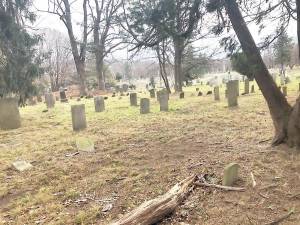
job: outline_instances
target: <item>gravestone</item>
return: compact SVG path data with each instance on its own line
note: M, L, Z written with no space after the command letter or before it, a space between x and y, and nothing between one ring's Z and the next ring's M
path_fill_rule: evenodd
M94 97L95 112L101 112L105 111L105 105L104 98L101 96L98 96Z
M220 96L219 87L217 86L215 87L214 88L214 97L215 101L219 101L220 100Z
M167 89L163 89L159 91L158 90L156 94L157 96L157 101L159 102L160 101L160 97L162 94L166 94L168 97L168 101L169 99L169 91L168 93Z
M227 186L232 186L236 181L238 178L238 174L240 166L236 163L229 163L224 169L224 171L222 185Z
M198 93L198 96L203 96L203 94L200 90Z
M150 94L150 98L155 98L155 89L151 89L150 91L149 89Z
M60 92L60 101L63 103L68 102L68 100L66 96L65 90L63 89L61 89Z
M249 83L249 79L247 79L246 78L245 82L244 86L245 84L244 89L244 94L249 94L249 88L250 84Z
M239 88L239 80L233 80L233 81L235 84L236 92L238 97L240 95Z
M286 96L287 96L287 86L283 86L282 89L283 95Z
M160 111L168 111L169 107L168 109L168 103L169 97L168 93L161 93L159 97Z
M31 169L33 167L31 163L21 160L17 161L16 161L12 163L13 167L20 172L24 172L23 171Z
M179 98L182 99L184 99L185 94L183 93L185 92L180 92Z
M228 103L228 107L234 107L238 105L238 100L237 102L238 96L237 90L238 83L235 81L229 81L227 84L227 95Z
M137 106L137 93L130 93L130 105L133 106Z
M255 93L255 88L253 84L251 87L251 93Z
M73 105L71 106L72 122L73 130L75 131L79 131L85 129L87 127L85 111L85 105L83 104L79 105Z
M0 99L0 129L6 130L15 129L19 128L21 125L21 120L18 106L18 102L17 99L13 98L2 98L4 99Z
M140 101L140 112L141 114L145 114L150 113L150 100L147 98L142 98Z
M47 108L53 108L55 105L55 99L52 93L46 93L45 96L45 101Z
M129 85L127 84L123 84L122 87L123 92L127 92L129 88Z

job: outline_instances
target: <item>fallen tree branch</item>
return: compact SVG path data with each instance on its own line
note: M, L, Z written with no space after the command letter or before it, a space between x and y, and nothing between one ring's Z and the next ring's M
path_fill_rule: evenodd
M205 183L204 181L204 183L200 182L196 182L195 184L196 186L207 187L211 187L224 190L227 191L245 191L245 188L236 187L226 186L225 186L214 184Z
M280 223L284 220L288 218L294 213L294 209L291 209L288 214L284 215L276 220L270 223L266 223L265 225L276 225Z
M148 201L142 204L138 207L132 211L123 216L122 218L115 222L110 225L131 225L135 224L144 225L149 225L154 224L162 220L166 216L170 214L175 210L178 205L180 205L193 189L197 176L193 175L186 179L181 182L177 184L166 193L154 199Z

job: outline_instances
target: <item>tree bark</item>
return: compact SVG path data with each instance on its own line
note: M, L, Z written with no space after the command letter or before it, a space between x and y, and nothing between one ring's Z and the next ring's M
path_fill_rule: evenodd
M234 30L237 35L243 50L247 57L250 63L254 69L254 77L257 83L261 90L263 95L267 102L274 125L275 129L275 137L273 141L273 145L277 145L287 140L287 134L289 117L291 113L292 108L287 101L285 97L279 89L269 73L269 72L262 59L261 55L251 34L243 18L236 0L226 0L225 3L226 10L232 24Z
M178 92L182 92L183 79L182 74L183 76L182 69L182 58L184 46L184 42L180 37L176 37L173 39L175 55L174 58L175 63L174 67L175 79L175 91Z
M168 78L167 75L166 69L165 65L166 67L165 48L165 44L163 41L162 46L162 53L160 50L160 45L158 44L157 48L156 46L156 51L159 64L159 67L160 75L164 82L165 86L170 95L171 91Z
M298 62L296 63L299 63L300 57L300 0L296 0L296 4L297 18L297 31L298 47Z

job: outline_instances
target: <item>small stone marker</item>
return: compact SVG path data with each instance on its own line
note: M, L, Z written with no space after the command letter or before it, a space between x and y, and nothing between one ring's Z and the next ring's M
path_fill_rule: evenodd
M150 91L149 89L150 94L150 98L155 98L155 89L151 89Z
M18 106L18 102L17 99L13 98L2 98L4 99L0 99L0 129L6 130L15 129L19 128L21 125L21 120Z
M198 93L198 96L203 96L203 94L200 90Z
M94 152L95 150L94 143L91 139L83 137L80 137L76 139L76 146L79 151L90 152Z
M68 100L66 96L65 90L63 89L61 89L60 92L60 100L63 104L64 103L68 102Z
M245 81L244 94L249 94L249 88L250 90L249 86L250 88L249 79L246 79Z
M142 98L140 101L140 112L141 114L145 114L150 113L150 100L147 98Z
M215 86L217 87L214 87L214 97L215 101L219 101L220 99L220 97L219 86Z
M227 84L227 95L228 103L228 107L233 107L238 106L238 100L237 102L238 97L237 88L238 83L235 81L229 81Z
M22 172L26 170L31 169L33 167L31 163L21 160L20 161L16 161L12 163L13 167L20 172Z
M287 86L283 86L282 89L283 95L286 96L287 96Z
M137 93L130 93L130 105L133 106L137 106Z
M76 131L82 130L86 128L87 127L86 120L85 109L85 105L83 104L79 105L73 105L71 106L72 122L73 130Z
M253 84L251 87L251 93L255 93L255 89Z
M167 111L169 110L168 105L169 96L168 93L160 93L159 100L160 107L160 111Z
M37 100L39 103L43 101L41 96L39 94L37 97Z
M46 93L45 96L45 101L47 108L53 108L55 105L55 99L52 93Z
M105 111L105 105L104 98L101 96L98 96L94 97L95 112L101 112Z
M182 99L184 99L185 94L183 93L185 92L180 92L179 98Z
M227 186L232 186L234 183L238 178L238 174L240 166L236 163L229 163L224 169L224 171L222 185Z

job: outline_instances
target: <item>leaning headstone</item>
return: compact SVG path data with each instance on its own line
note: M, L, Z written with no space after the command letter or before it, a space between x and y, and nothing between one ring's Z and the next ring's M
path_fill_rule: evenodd
M251 93L255 93L255 88L253 84L251 87Z
M183 93L185 92L180 92L179 97L180 99L184 99L185 94Z
M133 106L137 106L137 93L130 93L130 105Z
M61 89L60 92L60 101L63 103L68 102L68 100L66 96L65 90L63 89Z
M282 89L283 95L286 96L287 96L287 86L283 86Z
M45 96L45 101L47 108L53 108L55 105L55 99L52 93L46 93Z
M222 185L227 186L232 186L236 181L238 178L238 174L240 166L236 163L229 163L224 169L224 171Z
M219 101L220 100L220 96L219 87L217 86L215 87L214 88L214 97L215 101Z
M235 81L229 81L227 84L227 95L228 103L228 107L233 107L238 105L238 100L237 102L238 97L237 88L237 82Z
M168 93L161 93L159 98L160 110L161 111L167 111L169 110L168 105L169 96Z
M146 114L150 112L150 100L147 98L142 98L140 101L140 113L142 114Z
M249 79L246 79L245 81L244 94L249 94L250 89L249 91L250 88L248 87L250 86L249 83Z
M85 105L83 104L79 105L73 105L71 106L72 122L73 130L76 131L82 130L86 128L87 127L85 111Z
M76 139L76 146L78 150L79 151L90 152L94 152L95 150L94 143L91 139L83 137L80 137Z
M6 130L15 129L19 128L21 125L21 120L18 106L18 102L17 99L13 98L2 98L4 99L0 99L0 129Z
M151 89L150 91L149 89L150 94L150 98L155 98L155 89Z
M101 112L105 111L105 105L104 98L101 96L96 96L98 97L94 97L95 112Z
M13 166L17 171L22 172L26 170L28 170L32 168L33 167L31 163L21 160L17 161L16 161L12 163Z

